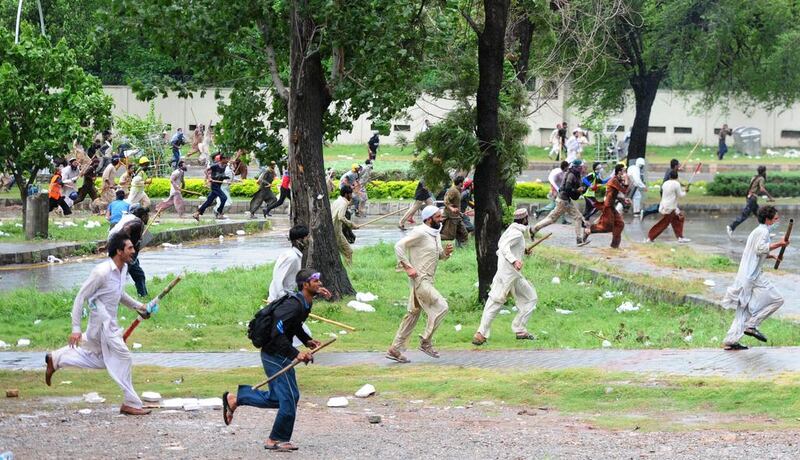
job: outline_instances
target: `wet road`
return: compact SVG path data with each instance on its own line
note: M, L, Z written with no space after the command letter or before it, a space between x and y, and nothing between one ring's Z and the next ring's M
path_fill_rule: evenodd
M178 247L148 249L140 255L141 264L148 276L162 276L183 272L205 272L233 267L250 267L272 262L287 246L285 222L277 222L278 228L271 232L240 237L225 237L223 241L209 240L188 243ZM737 265L748 234L756 225L756 218L751 218L738 228L732 241L726 236L725 227L734 217L730 215L688 214L684 232L695 244L703 245L697 249L728 255ZM31 286L43 291L74 288L82 283L100 259L92 258L80 262L49 266L27 270L0 271L0 290L8 290L20 287ZM356 231L358 239L355 247L363 247L381 242L395 242L404 234L392 226L393 219ZM651 226L655 224L657 216L650 216L641 223L636 219L626 218L625 232L627 236L623 243L627 241L642 242ZM800 273L800 260L797 246L789 246L781 270L791 273ZM657 241L663 243L674 243L675 239L671 229L667 229ZM779 228L775 239L783 234L787 225L784 221Z

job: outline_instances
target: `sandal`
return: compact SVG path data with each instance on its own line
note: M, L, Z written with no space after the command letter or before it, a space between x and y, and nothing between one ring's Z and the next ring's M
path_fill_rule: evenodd
M756 328L747 328L742 332L746 335L753 337L762 342L766 342L769 340Z
M516 334L516 339L519 340L535 340L536 336L527 332L523 333Z
M438 352L433 348L432 343L428 342L421 341L419 348L419 350L428 355L434 358L439 358L440 356Z
M402 353L392 348L387 351L385 358L395 361L402 364L408 363L411 361L402 354Z
M299 448L295 446L289 442L276 442L273 444L269 444L269 440L268 443L264 443L264 449L279 452L289 452L298 450Z
M733 344L727 345L724 346L724 350L731 351L746 350L749 348L737 342Z
M234 410L231 410L230 406L228 402L228 398L229 392L225 391L222 396L223 408L223 417L225 425L229 425L232 421Z

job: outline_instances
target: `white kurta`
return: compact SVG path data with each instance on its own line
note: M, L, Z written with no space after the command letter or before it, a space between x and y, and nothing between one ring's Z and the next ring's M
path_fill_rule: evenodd
M447 259L442 246L439 231L422 224L414 228L402 239L395 244L395 253L398 261L415 268L418 276L414 279L409 278L409 284L411 289L407 306L407 313L401 323L394 340L392 347L399 351L404 351L409 337L419 318L422 309L428 317L425 329L420 337L423 342L430 342L433 334L443 320L448 310L447 300L434 288L435 273L439 260Z
M286 294L295 291L297 287L296 280L296 276L302 267L302 252L298 249L293 247L280 254L275 263L273 270L272 280L269 287L268 302L276 300ZM312 336L311 331L304 322L302 326L307 335ZM293 342L293 346L297 347L303 344L295 337Z
M517 261L522 261L526 245L527 226L513 222L501 236L498 245L498 266L485 306L478 332L485 337L489 337L492 322L505 303L507 296L511 295L516 299L518 312L512 323L512 331L517 334L527 332L526 325L531 314L535 309L538 298L535 289L513 265Z
M127 264L119 270L112 259L107 259L93 269L88 279L84 282L73 303L72 316L72 333L81 333L81 321L84 304L88 301L89 315L87 327L80 346L74 348L67 346L52 352L53 363L56 369L63 367L72 367L102 369L106 368L109 374L123 390L125 405L141 409L142 403L132 385L132 357L122 337L123 331L117 323L118 307L120 302L133 310L144 306L123 291L127 272Z
M736 343L741 339L746 328L757 328L760 323L783 305L784 299L771 282L764 277L762 270L762 266L769 253L770 239L768 225L760 224L749 235L742 257L735 281L727 290L722 302L725 308L736 309L736 315L723 343L729 345Z
M72 207L73 201L70 197L71 192L77 192L77 185L76 183L80 175L80 167L74 169L68 165L61 170L63 187L62 194L68 206Z
M640 212L641 208L643 195L646 185L643 180L641 168L635 164L628 167L627 172L630 182L629 194L632 200L633 212L636 213Z
M150 207L150 200L145 191L145 173L141 171L132 178L131 183L129 196L127 201L132 205L139 204L144 207Z

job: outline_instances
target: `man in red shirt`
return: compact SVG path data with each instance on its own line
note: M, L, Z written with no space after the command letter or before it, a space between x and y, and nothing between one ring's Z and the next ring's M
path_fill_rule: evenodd
M271 216L270 212L274 209L282 205L287 198L291 201L291 180L289 174L288 169L285 169L282 178L280 186L280 194L278 200L273 203L263 210L264 217Z

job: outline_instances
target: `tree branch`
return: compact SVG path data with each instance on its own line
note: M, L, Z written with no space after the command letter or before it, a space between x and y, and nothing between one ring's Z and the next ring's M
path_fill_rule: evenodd
M270 37L270 32L269 27L265 21L259 19L258 23L259 31L260 29L264 43L264 50L266 54L269 69L272 80L275 87L276 93L280 98L286 102L288 102L289 92L279 73L275 52Z
M482 35L482 31L479 26L473 19L465 10L461 9L459 11L462 16L467 22L473 30L479 37Z

